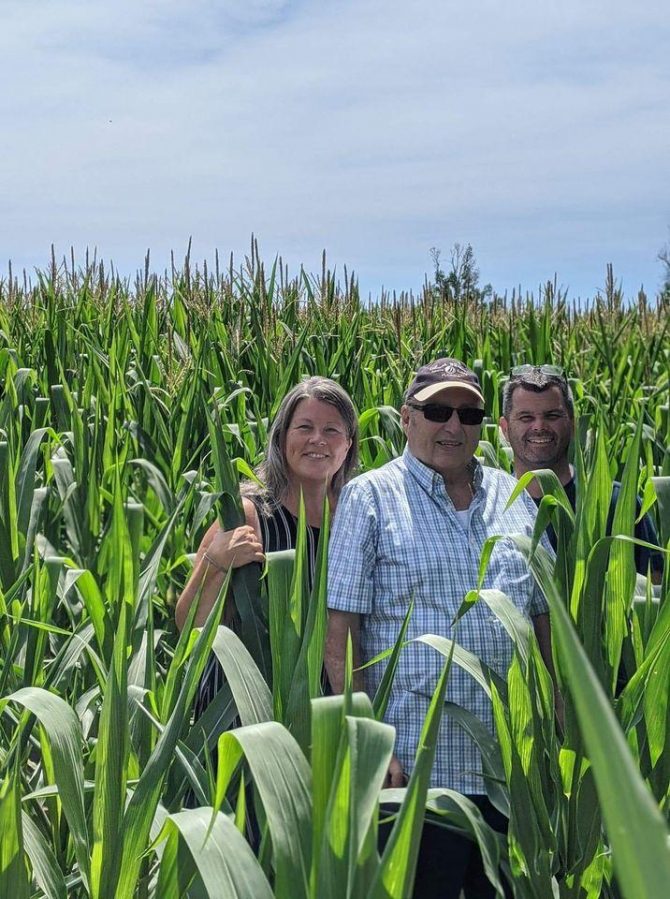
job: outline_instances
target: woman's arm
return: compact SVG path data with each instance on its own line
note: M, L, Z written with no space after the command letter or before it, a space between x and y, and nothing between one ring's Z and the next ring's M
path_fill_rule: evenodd
M250 500L243 499L246 524L232 530L223 531L217 521L208 529L197 551L193 572L177 602L175 610L175 619L178 629L182 629L191 606L198 595L202 584L202 591L193 626L199 627L203 625L217 598L228 569L242 566L254 562L263 562L264 556L260 538L260 528L255 508Z

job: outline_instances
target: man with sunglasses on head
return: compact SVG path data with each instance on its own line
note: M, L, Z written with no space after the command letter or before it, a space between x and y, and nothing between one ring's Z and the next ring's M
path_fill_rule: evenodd
M454 620L467 592L477 588L481 551L489 536L503 535L492 550L483 587L504 591L524 617L533 622L547 665L552 666L547 607L511 534L532 535L537 510L524 492L507 508L516 480L500 470L482 466L475 456L485 412L483 395L477 376L459 360L443 358L420 368L407 391L400 415L408 443L403 455L380 468L357 477L345 487L339 500L329 547L327 669L334 692L343 690L346 637L351 634L355 668L393 646L411 603L413 610L407 635L408 644L402 649L384 720L396 728L396 745L386 785L404 787L413 765L424 719L445 660L438 652L415 638L428 633L451 637L505 679L513 654L513 644L501 623L482 600L474 604L455 626ZM494 896L475 844L441 827L426 823L423 831L414 896L458 897L462 888L467 898ZM504 831L506 821L487 799L480 754L474 741L447 713L442 718L430 786L454 789L471 797L491 826ZM469 710L493 732L492 707L482 687L457 665L452 665L446 699ZM355 686L374 696L386 666L380 662L355 675Z
M557 475L573 508L576 506L576 485L572 466L569 461L569 448L574 435L574 401L571 389L562 368L554 365L526 365L514 367L503 389L503 415L500 420L500 427L513 452L514 473L518 479L527 472L542 469L550 469ZM635 546L635 559L637 571L645 575L650 567L653 582L660 583L663 565L661 554L653 552L644 547ZM654 525L646 514L635 526L635 537L658 546L658 540ZM612 495L607 528L610 533L620 487L615 481ZM539 482L533 479L526 488L538 506L543 494ZM549 526L548 536L555 549L557 541L555 531Z

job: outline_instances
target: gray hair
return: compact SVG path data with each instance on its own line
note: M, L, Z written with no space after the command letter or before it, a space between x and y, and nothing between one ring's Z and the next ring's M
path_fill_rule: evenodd
M287 494L289 483L287 474L285 449L286 435L297 407L302 400L312 398L333 406L342 418L351 444L344 462L333 478L330 486L336 498L358 465L358 421L356 412L348 393L336 382L323 376L313 376L302 381L288 392L281 403L268 435L268 444L265 458L256 469L256 473L263 486L247 481L242 486L242 495L254 495L268 511L278 505Z
M519 375L511 375L504 386L502 400L502 416L509 420L512 412L513 394L518 387L538 393L542 393L553 387L559 387L569 417L574 420L574 397L567 380L563 375L548 374L540 370L539 366L526 373Z

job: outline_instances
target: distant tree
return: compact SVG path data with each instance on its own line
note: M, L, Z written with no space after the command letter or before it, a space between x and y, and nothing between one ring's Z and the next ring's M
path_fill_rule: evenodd
M661 290L662 294L670 300L670 244L666 244L664 248L658 253L658 258L664 268L663 282Z
M435 247L430 248L430 253L434 268L432 288L443 298L458 300L467 298L483 300L492 295L493 291L492 287L489 283L480 289L479 284L480 271L476 263L473 249L470 244L464 247L456 242L451 249L451 266L449 271L446 275L440 264L441 251Z

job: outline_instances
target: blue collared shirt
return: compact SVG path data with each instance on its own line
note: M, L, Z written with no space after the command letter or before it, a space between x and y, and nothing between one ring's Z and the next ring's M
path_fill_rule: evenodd
M463 525L446 490L443 478L418 460L406 449L403 455L380 468L357 477L345 487L339 499L329 549L328 606L332 609L361 614L361 648L364 661L394 645L412 596L415 604L407 639L429 633L452 637L505 678L513 653L513 645L499 621L482 601L471 608L453 631L452 621L467 592L477 586L481 549L486 539L492 535L532 534L536 515L535 505L525 492L507 509L507 503L517 481L504 472L474 463L473 492L469 520ZM426 644L412 643L402 651L385 720L396 728L396 753L406 772L411 771L425 715L445 659ZM485 792L477 746L448 715L443 716L431 784L473 794ZM504 591L527 618L547 612L546 602L532 578L525 559L510 538L499 540L492 553L483 587ZM470 709L493 731L492 709L484 690L457 665L452 665L446 699ZM383 674L384 662L366 669L366 689L373 696Z

